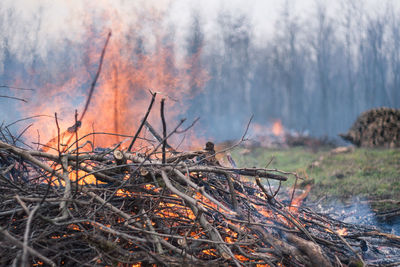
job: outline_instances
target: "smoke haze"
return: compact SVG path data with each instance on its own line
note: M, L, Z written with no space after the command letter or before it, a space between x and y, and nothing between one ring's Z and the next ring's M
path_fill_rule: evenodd
M80 109L86 97L89 85L97 68L99 56L108 30L113 32L111 47L105 58L106 68L99 83L98 96L111 98L113 84L119 83L120 95L125 115L120 116L122 126L131 115L139 119L145 111L148 99L147 88L163 92L164 97L182 100L178 103L169 100L172 115L192 118L201 116L201 124L197 127L205 136L220 140L240 137L248 119L253 113L257 124L267 125L279 118L288 128L318 136L326 135L332 137L348 129L359 113L367 109L379 106L400 107L400 20L397 3L390 1L266 1L121 1L54 1L2 0L0 6L0 84L37 89L36 93L0 88L5 94L26 98L30 103L26 105L7 99L0 99L3 109L0 119L8 122L25 116L45 113L52 116L57 111L65 121L65 126L70 125L74 109ZM112 104L98 101L95 107L108 107ZM46 101L58 103L56 107L46 105ZM133 107L136 102L136 112L124 110Z

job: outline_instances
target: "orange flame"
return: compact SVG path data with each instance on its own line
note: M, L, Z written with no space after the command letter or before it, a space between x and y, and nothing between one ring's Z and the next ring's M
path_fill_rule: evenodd
M267 137L265 136L273 135L281 138L285 136L285 129L282 124L282 121L279 119L277 119L273 121L272 125L268 126L262 125L263 124L253 123L252 126L252 131L255 137L262 138Z
M112 31L112 36L106 51L102 68L93 96L78 135L79 138L94 131L98 132L117 133L127 135L133 135L146 111L150 98L149 89L159 92L159 97L167 98L166 107L166 117L170 119L183 112L185 108L184 103L175 100L184 100L193 96L192 87L200 88L208 78L206 72L202 68L196 67L200 58L196 55L181 59L176 54L167 32L161 32L159 25L163 23L166 7L158 11L153 7L147 7L146 21L152 21L145 25L140 24L140 19L131 14L133 22L132 28L128 29L124 22L122 11L115 8L110 4L108 9L102 15L104 20ZM88 49L87 62L88 67L69 70L55 81L44 85L36 94L29 105L21 107L23 113L53 115L57 111L61 132L63 133L74 124L74 109L81 113L87 97L89 85L96 70L101 51L108 29L99 35L92 30L95 26L95 18L85 18L87 36L93 46ZM40 143L46 143L51 140L50 146L57 149L57 129L54 121L45 116L36 119L35 127L31 127L25 134L35 141L40 137ZM79 143L90 141L95 143L94 146L108 147L122 140L123 137L112 137L105 135L96 135L94 141L92 135ZM146 32L150 31L153 38L149 38L148 43L144 44L145 48L137 48L136 40L142 39L140 34L142 30ZM148 121L156 127L159 120L159 112L151 112ZM71 137L62 137L61 144ZM155 104L153 110L160 110ZM138 139L137 146L142 145ZM150 28L145 31L145 26ZM71 141L75 141L74 135Z
M205 249L207 250L203 250L202 252L207 255L216 256L216 250L214 249Z
M299 206L300 206L303 201L308 195L311 190L312 186L313 185L306 185L306 186L303 193L302 193L293 199L291 204L290 211L297 211Z
M246 257L242 255L234 255L236 259L242 262L243 262L250 260Z
M284 129L280 119L276 120L275 120L272 126L272 133L276 136L283 136L284 134Z

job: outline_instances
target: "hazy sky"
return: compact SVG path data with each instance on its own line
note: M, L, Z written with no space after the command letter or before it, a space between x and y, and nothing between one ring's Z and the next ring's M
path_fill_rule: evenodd
M95 0L0 0L0 79L5 67L5 59L8 53L13 61L18 61L17 67L29 70L35 55L45 62L49 72L55 72L53 66L60 66L67 65L68 57L76 57L69 62L79 62L74 65L84 64L83 60L88 46L102 47L105 38L98 31L107 32L110 28L113 32L112 42L120 37L124 42L121 47L125 47L137 36L143 37L146 47L155 42L157 32L167 35L169 29L174 28L176 51L186 52L183 48L195 12L199 13L201 20L201 26L206 38L206 44L216 42L207 42L207 38L211 40L221 34L217 24L222 10L235 15L245 14L251 25L252 44L262 44L273 35L277 21L285 3L289 3L292 9L293 15L301 23L311 18L315 13L315 4L319 2L325 3L330 16L339 20L342 13L340 7L341 3L352 1L360 3L370 16L385 11L386 3L392 3L398 8L400 4L400 0L264 0ZM8 79L13 79L17 72L10 70ZM125 37L127 31L136 33L133 38ZM27 82L23 86L29 86L29 77L23 77L22 82ZM0 113L0 121L9 116ZM1 81L12 86L13 80ZM97 62L98 56L92 56L92 61ZM97 31L91 31L94 27L98 27ZM40 70L44 74L48 70ZM58 61L52 62L55 57ZM14 112L12 108L7 111Z
M17 54L19 59L31 60L33 50L45 57L49 51L56 52L64 40L83 43L87 41L86 28L93 22L93 18L98 17L98 21L104 23L105 27L118 25L121 31L129 27L133 28L142 21L154 17L168 18L165 22L176 26L175 36L178 44L184 39L194 10L198 10L202 18L203 30L206 34L206 38L212 38L217 32L216 22L221 9L237 14L243 13L247 15L253 28L254 43L265 41L272 34L278 16L287 0L153 0L101 0L97 1L85 0L0 0L0 27L2 31L0 38L0 63L2 58L3 47L7 38L9 52ZM320 1L327 3L329 13L333 16L340 16L340 2L349 0L326 1L322 0L288 0L293 7L293 13L301 20L313 15L315 2ZM362 6L371 13L377 12L384 9L385 4L392 0L353 0L363 2Z
M200 1L196 0L177 0L171 2L173 3L170 15L175 24L181 27L182 32L185 32L185 27L188 23L192 14L190 11L194 9L199 11L204 20L204 29L206 33L213 34L218 16L221 9L228 10L235 14L247 14L253 27L253 34L257 41L264 41L272 35L278 18L286 3L288 3L294 16L301 21L314 15L316 3L322 3L327 6L328 14L333 17L337 17L341 15L341 3L349 1L360 2L365 11L373 16L376 13L383 12L387 3L391 2L396 6L400 6L400 1L384 0L204 0Z

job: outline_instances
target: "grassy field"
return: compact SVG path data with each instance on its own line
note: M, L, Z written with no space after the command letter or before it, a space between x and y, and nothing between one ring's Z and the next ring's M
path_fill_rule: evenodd
M347 200L357 197L372 199L392 199L400 201L400 150L390 149L373 149L355 148L350 151L342 153L333 153L331 148L320 148L316 151L301 147L295 147L284 149L270 149L258 148L251 150L237 149L232 152L233 157L239 166L254 167L252 166L264 167L272 160L268 168L275 168L286 171L295 171L305 178L303 184L312 183L313 185L309 198L314 201L323 197ZM293 182L293 178L291 182L286 183L289 187Z

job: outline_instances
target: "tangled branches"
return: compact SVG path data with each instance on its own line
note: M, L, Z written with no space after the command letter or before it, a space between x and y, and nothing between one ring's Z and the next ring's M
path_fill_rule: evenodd
M365 246L385 247L391 253L400 253L400 238L361 226L346 224L316 213L309 209L285 204L279 200L263 186L261 179L286 180L287 173L265 169L224 167L215 160L215 152L208 150L172 154L159 160L154 154L165 140L161 140L158 147L147 154L111 149L100 152L79 152L78 148L67 153L52 154L37 150L26 150L0 140L0 265L36 265L65 266L122 265L143 264L199 266L205 265L316 266L341 266L353 263L376 265L396 263L396 258L386 259L384 252L372 254L371 249L366 255ZM245 181L242 176L249 177Z

